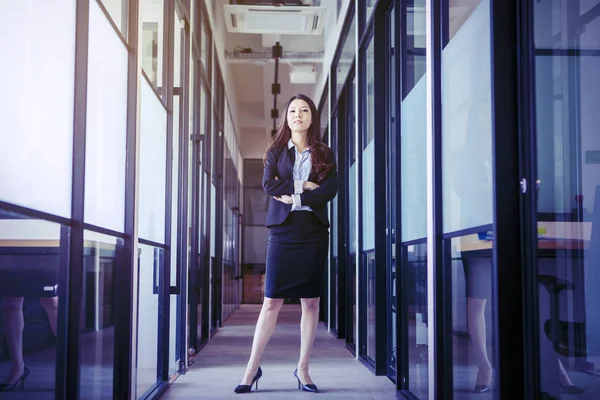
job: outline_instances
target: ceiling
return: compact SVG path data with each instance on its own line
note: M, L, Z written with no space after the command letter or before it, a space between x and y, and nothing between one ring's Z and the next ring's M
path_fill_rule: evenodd
M274 82L275 74L275 62L271 56L271 48L278 38L283 49L283 56L279 63L278 82L281 86L281 92L277 99L277 108L280 114L285 113L282 109L289 98L295 94L302 93L311 96L315 89L315 84L291 84L290 79L290 71L299 64L312 66L316 70L317 82L323 69L322 65L325 48L324 34L316 35L282 35L278 37L271 35L226 32L224 41L227 60L235 89L238 112L237 129L243 158L262 158L273 128L273 121L271 117L271 111L274 105L274 97L271 93L271 86ZM336 0L320 0L320 6L328 8L324 32L328 29L336 14ZM231 3L227 0L216 0L217 6L222 10L223 5ZM239 53L235 54L235 49L252 49L252 54ZM222 11L216 14L223 16ZM320 99L314 99L316 103Z

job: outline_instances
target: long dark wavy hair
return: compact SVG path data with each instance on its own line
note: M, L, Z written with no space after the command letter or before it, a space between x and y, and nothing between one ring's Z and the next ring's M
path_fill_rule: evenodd
M281 115L279 125L277 132L270 142L268 147L267 152L273 148L285 148L291 136L291 131L287 122L287 116L290 104L297 99L303 100L308 104L311 111L311 124L307 133L307 146L310 150L311 154L312 172L316 174L318 182L315 183L320 183L324 181L327 175L334 166L326 163L329 154L331 150L321 139L319 117L317 109L314 103L308 96L301 94L297 94L289 99L285 108L285 112ZM266 162L266 152L264 159Z

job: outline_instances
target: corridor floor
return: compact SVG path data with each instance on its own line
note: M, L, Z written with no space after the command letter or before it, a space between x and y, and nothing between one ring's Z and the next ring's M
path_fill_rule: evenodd
M259 381L258 392L238 395L232 391L239 383L249 356L255 324L260 310L260 306L250 305L242 305L241 309L236 311L197 356L194 363L186 374L178 377L161 399L226 399L295 400L316 396L320 399L373 399L378 400L395 399L395 385L386 377L376 376L358 361L345 347L344 340L339 340L325 330L323 324L319 325L311 360L310 372L313 380L319 389L318 395L299 390L293 372L298 362L300 339L299 323L300 319L300 305L284 305L279 315L278 324L262 358L263 377Z

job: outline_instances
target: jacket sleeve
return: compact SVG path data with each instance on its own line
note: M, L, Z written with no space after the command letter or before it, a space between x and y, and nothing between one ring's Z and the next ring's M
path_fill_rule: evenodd
M329 172L326 178L317 189L310 191L305 191L300 195L301 203L304 206L313 207L323 205L332 200L336 196L338 188L337 181L337 175L335 158L332 151L331 151L326 162L333 165L333 167Z
M267 152L263 176L262 185L264 190L268 195L273 196L290 195L295 193L294 180L283 180L278 175L278 170L277 166L278 160L278 154L272 149ZM278 176L278 180L274 178Z

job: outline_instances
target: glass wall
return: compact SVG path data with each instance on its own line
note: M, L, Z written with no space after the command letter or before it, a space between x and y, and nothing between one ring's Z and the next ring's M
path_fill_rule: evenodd
M456 394L467 391L482 392L489 391L493 378L495 348L494 315L492 248L495 240L491 234L493 227L492 137L491 98L490 0L482 0L465 5L449 3L446 15L452 15L454 19L444 21L449 31L443 43L441 64L442 114L442 162L443 230L445 234L447 251L443 267L451 271L452 282L452 315L453 388Z
M163 84L164 37L164 0L142 0L140 6L141 11L142 37L142 68L152 86L165 96L167 94L162 90Z
M342 34L329 78L333 83L332 119L341 130L331 130L331 143L343 143L346 158L340 166L346 191L338 203L348 208L339 227L347 226L347 283L343 297L351 311L356 283L353 266L359 264L360 309L358 325L350 314L346 340L360 343L359 356L366 355L378 371L379 361L375 354L374 332L387 331L387 374L408 398L530 398L507 396L512 391L536 390L539 376L539 398L595 398L600 396L600 317L593 310L600 276L593 268L600 260L597 249L600 206L599 156L596 114L599 104L600 0L516 2L415 0L403 2L356 2L359 20L355 43L349 45L346 31ZM386 263L387 284L376 282L369 263L384 260L375 234L373 202L381 196L389 200L386 250L391 262ZM358 108L360 135L356 135L348 119L354 110L345 83L349 73L336 63L357 48L363 53L356 74L360 83ZM380 137L396 152L397 160L388 149L386 163L400 169L396 187L390 171L384 177L373 174L374 154L369 145L381 146ZM380 73L368 61L373 47L378 58L383 31L392 51L382 57L387 70L386 79L372 79ZM385 288L389 304L376 303L373 294ZM389 101L385 113L373 106L384 95ZM533 70L527 70L527 49L533 44ZM387 133L375 132L381 122L379 115L385 116ZM374 192L385 178L387 193ZM506 263L507 249L514 254L515 263ZM373 318L385 305L387 318ZM533 42L528 43L528 26L532 26ZM522 355L515 363L500 362ZM354 25L351 10L346 26ZM532 78L533 94L526 79ZM399 221L398 232L393 231L395 221ZM508 229L505 218L514 222ZM396 205L400 216L393 218ZM330 297L338 288L332 285Z
M402 33L403 50L401 54L402 71L401 82L401 142L400 167L401 183L400 187L401 219L400 233L402 245L401 264L402 290L404 297L406 321L404 334L408 341L408 355L404 357L408 362L408 389L420 399L430 399L429 386L429 371L433 368L434 358L430 356L429 343L430 307L428 298L427 241L427 164L427 85L425 73L426 39L426 1L415 1L413 7L405 6L405 17L407 22Z
M347 174L348 182L347 180L348 196L347 200L348 228L348 254L346 258L346 273L347 301L348 307L345 311L347 324L346 334L347 342L356 352L358 324L358 309L357 311L358 301L357 272L356 268L358 255L358 229L357 225L358 219L358 191L357 187L358 183L357 140L355 103L356 83L356 76L351 76L352 84L346 86L346 104L345 111L346 129L344 133L346 136L347 152L347 157L349 168Z
M600 314L595 306L600 299L598 293L600 253L600 176L598 172L600 136L598 132L600 97L600 1L563 1L537 2L534 9L535 55L537 190L536 218L538 239L536 255L537 261L538 292L540 391L563 400L575 394L579 398L591 399L600 396Z
M6 78L5 91L14 95L3 97L0 101L0 108L5 126L1 129L0 168L0 200L69 218L71 214L73 131L75 44L75 0L62 0L52 3L43 2L33 7L29 1L5 2L1 5L0 22L0 45L4 54L10 55L11 62L1 63L0 72ZM117 81L114 90L120 89ZM34 118L30 113L35 110Z
M88 55L88 75L86 133L85 222L120 232L124 231L125 168L126 162L127 96L127 72L128 54L126 46L112 26L97 2L90 2L90 17Z
M57 336L58 330L58 307L63 298L59 285L59 276L64 269L69 268L68 250L69 242L69 228L57 223L3 210L0 210L0 297L2 317L0 331L0 341L5 345L0 347L0 390L6 390L14 383L17 387L26 380L28 390L39 392L42 399L53 399L56 382L57 353L56 344L61 338ZM93 373L101 360L96 359L90 354L89 364L82 374ZM93 333L88 343L93 350L104 350ZM89 302L90 310L95 313L94 302Z
M216 201L216 189L208 178L215 168L203 158L223 163L224 145L213 145L217 132L208 131L212 117L210 84L213 41L204 6L186 1L144 0L139 4L123 0L63 0L48 2L27 0L0 4L0 48L8 61L0 66L8 96L0 100L0 114L5 126L0 131L0 285L0 303L3 316L0 327L0 392L15 389L15 397L58 398L153 398L168 385L169 378L187 368L188 344L195 348L197 341L187 337L188 314L197 311L197 337L206 336L204 320L209 310L207 262L211 243L227 227L225 257L231 264L229 286L223 291L227 304L223 311L229 315L239 302L239 250L239 149L231 115L226 133L230 156L227 163L227 218L207 229L212 214L200 208ZM202 69L190 79L191 37L198 38L197 59ZM195 310L185 308L188 293L199 288ZM212 306L221 309L221 287L217 287L219 295L214 297ZM192 88L196 93L197 113L191 113ZM142 75L136 70L136 56L141 60ZM218 99L226 98L222 83ZM199 23L190 29L189 19ZM139 26L139 49L138 33L129 28Z
M139 285L137 298L138 326L144 329L138 329L137 352L137 397L141 397L147 390L151 390L156 381L160 379L158 353L147 349L157 349L159 333L163 334L164 327L159 325L159 303L161 288L165 283L161 277L165 267L165 234L166 200L167 112L149 83L145 79L141 81L140 154L140 163L139 239L147 244L140 245L140 260L138 272Z
M365 320L360 322L366 326L366 337L361 342L361 353L374 361L375 357L375 333L376 327L375 314L376 308L375 293L376 289L375 270L376 255L375 250L375 92L374 53L374 38L367 44L365 68L365 93L364 100L361 106L365 109L361 142L362 148L361 160L362 164L361 180L362 184L361 209L361 257L360 261L361 275L361 290L364 294L364 306L366 311L364 315Z
M81 398L106 399L113 397L114 354L116 310L118 306L116 292L116 271L122 267L122 260L121 256L124 243L122 239L90 231L84 231L84 285L85 291L83 312L81 348L86 350L82 352L81 382Z
M241 157L232 118L227 103L225 103L225 141L223 173L224 200L223 211L223 290L223 317L224 321L231 315L239 303L238 296L238 282L241 275L241 268L239 264L239 249L238 242L240 202L240 184L238 174L238 161Z

